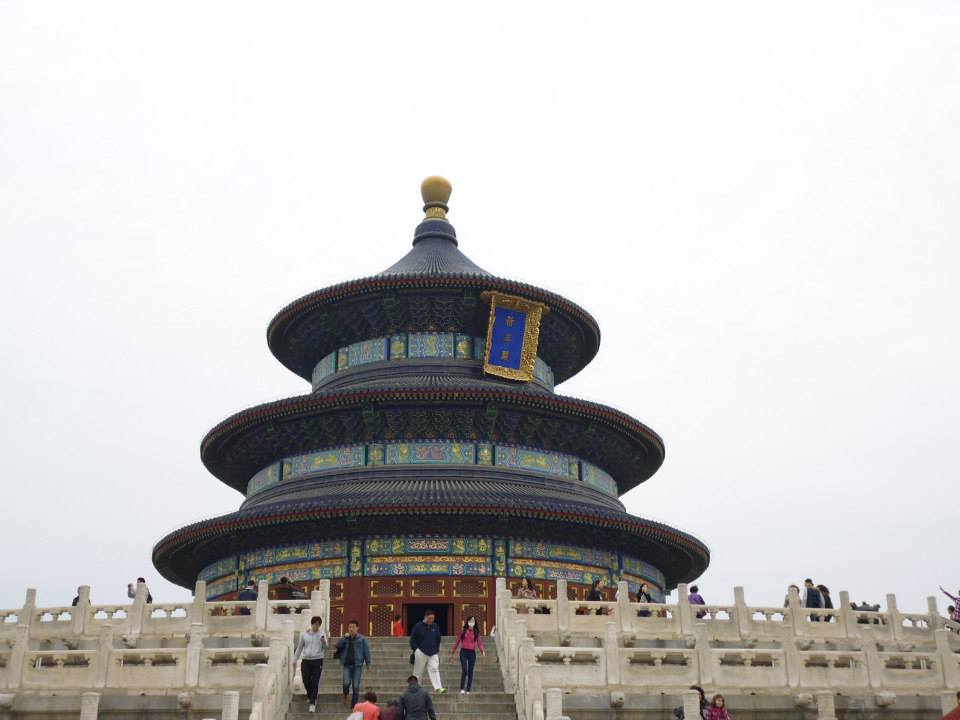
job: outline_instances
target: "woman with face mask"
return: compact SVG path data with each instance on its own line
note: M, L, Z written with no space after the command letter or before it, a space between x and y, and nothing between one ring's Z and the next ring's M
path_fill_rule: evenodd
M459 647L460 653L461 672L460 689L460 694L469 694L471 690L477 650L485 656L485 651L480 634L480 630L475 617L471 615L466 619L454 645L451 650L451 657Z

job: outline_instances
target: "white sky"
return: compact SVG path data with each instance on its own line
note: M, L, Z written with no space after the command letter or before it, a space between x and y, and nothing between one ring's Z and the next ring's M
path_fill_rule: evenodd
M939 583L960 587L956 553L960 339L960 250L960 4L955 2L475 3L471 12L449 2L6 2L0 3L0 445L5 471L0 488L0 607L19 606L26 586L38 587L42 604L69 603L78 584L90 583L95 603L120 600L128 581L143 573L159 602L189 594L160 580L149 559L153 543L176 526L238 508L241 497L208 474L199 461L199 440L217 421L249 405L309 390L265 348L266 323L287 302L318 287L380 271L406 252L420 213L419 180L441 173L454 183L450 214L466 254L485 269L561 292L593 312L604 332L599 357L560 392L614 404L662 434L668 457L659 474L624 498L629 510L694 532L712 548L713 562L699 583L708 602L729 601L735 584L745 585L749 603L780 604L786 585L810 576L861 601L897 592L901 608L922 610Z

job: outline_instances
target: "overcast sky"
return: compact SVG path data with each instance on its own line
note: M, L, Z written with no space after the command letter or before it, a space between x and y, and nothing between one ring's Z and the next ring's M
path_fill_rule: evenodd
M123 599L127 582L144 574L158 602L190 594L161 580L149 560L153 543L176 526L237 509L242 497L208 474L198 459L200 438L219 420L249 405L309 391L266 349L265 326L285 303L322 286L380 271L406 253L420 214L419 181L441 173L454 183L450 215L465 253L485 269L557 291L587 308L599 321L604 336L597 359L559 392L612 404L648 424L665 438L668 459L655 476L623 498L628 510L690 530L710 546L713 560L699 584L708 602L728 602L739 583L752 604L780 604L787 584L808 577L875 603L896 591L902 608L920 610L939 584L960 587L957 544L960 329L960 3L932 2L474 3L472 12L448 2L0 2L0 446L5 470L0 488L0 607L20 606L26 586L38 587L42 605L69 603L78 584L90 583L95 603Z

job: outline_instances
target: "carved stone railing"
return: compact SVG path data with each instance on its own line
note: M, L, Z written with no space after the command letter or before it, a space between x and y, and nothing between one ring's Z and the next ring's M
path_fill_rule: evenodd
M311 615L319 615L329 624L329 581L321 581L309 600L269 600L267 583L261 583L257 602L207 602L205 584L198 581L192 603L146 603L146 589L141 583L130 605L91 605L88 587L81 587L77 606L37 607L35 590L28 590L23 608L0 610L0 698L12 706L19 692L82 696L81 717L95 719L101 694L180 694L182 703L189 703L190 692L223 692L223 718L237 717L240 693L251 694L251 717L268 720L285 717L294 679L291 660L295 632L307 629Z
M560 717L562 701L549 693L550 688L563 688L565 693L609 693L612 707L622 705L625 694L675 694L685 702L684 690L695 684L711 692L793 696L799 705L816 700L822 718L832 717L835 693L876 696L878 705L893 704L897 694L943 696L945 705L960 687L960 637L953 624L938 615L935 597L928 599L928 613L900 613L894 595L887 595L887 609L881 613L853 610L847 592L840 593L840 607L831 610L802 608L797 591L791 591L786 608L746 606L742 588L735 588L733 605L689 605L685 585L680 586L677 604L630 603L626 583L619 583L617 602L567 601L566 581L557 581L557 601L513 600L503 579L497 579L497 649L507 691L515 693L519 720L539 720L541 711L547 720Z

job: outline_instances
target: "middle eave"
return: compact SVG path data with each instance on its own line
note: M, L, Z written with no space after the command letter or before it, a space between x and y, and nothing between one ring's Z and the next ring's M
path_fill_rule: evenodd
M253 474L282 458L321 449L364 442L392 442L416 439L457 439L507 443L574 455L601 467L615 478L621 495L652 476L664 461L664 443L655 432L627 414L606 406L574 398L527 390L496 387L433 387L419 388L404 387L318 392L259 405L237 413L212 428L201 443L201 459L213 475L242 493Z

